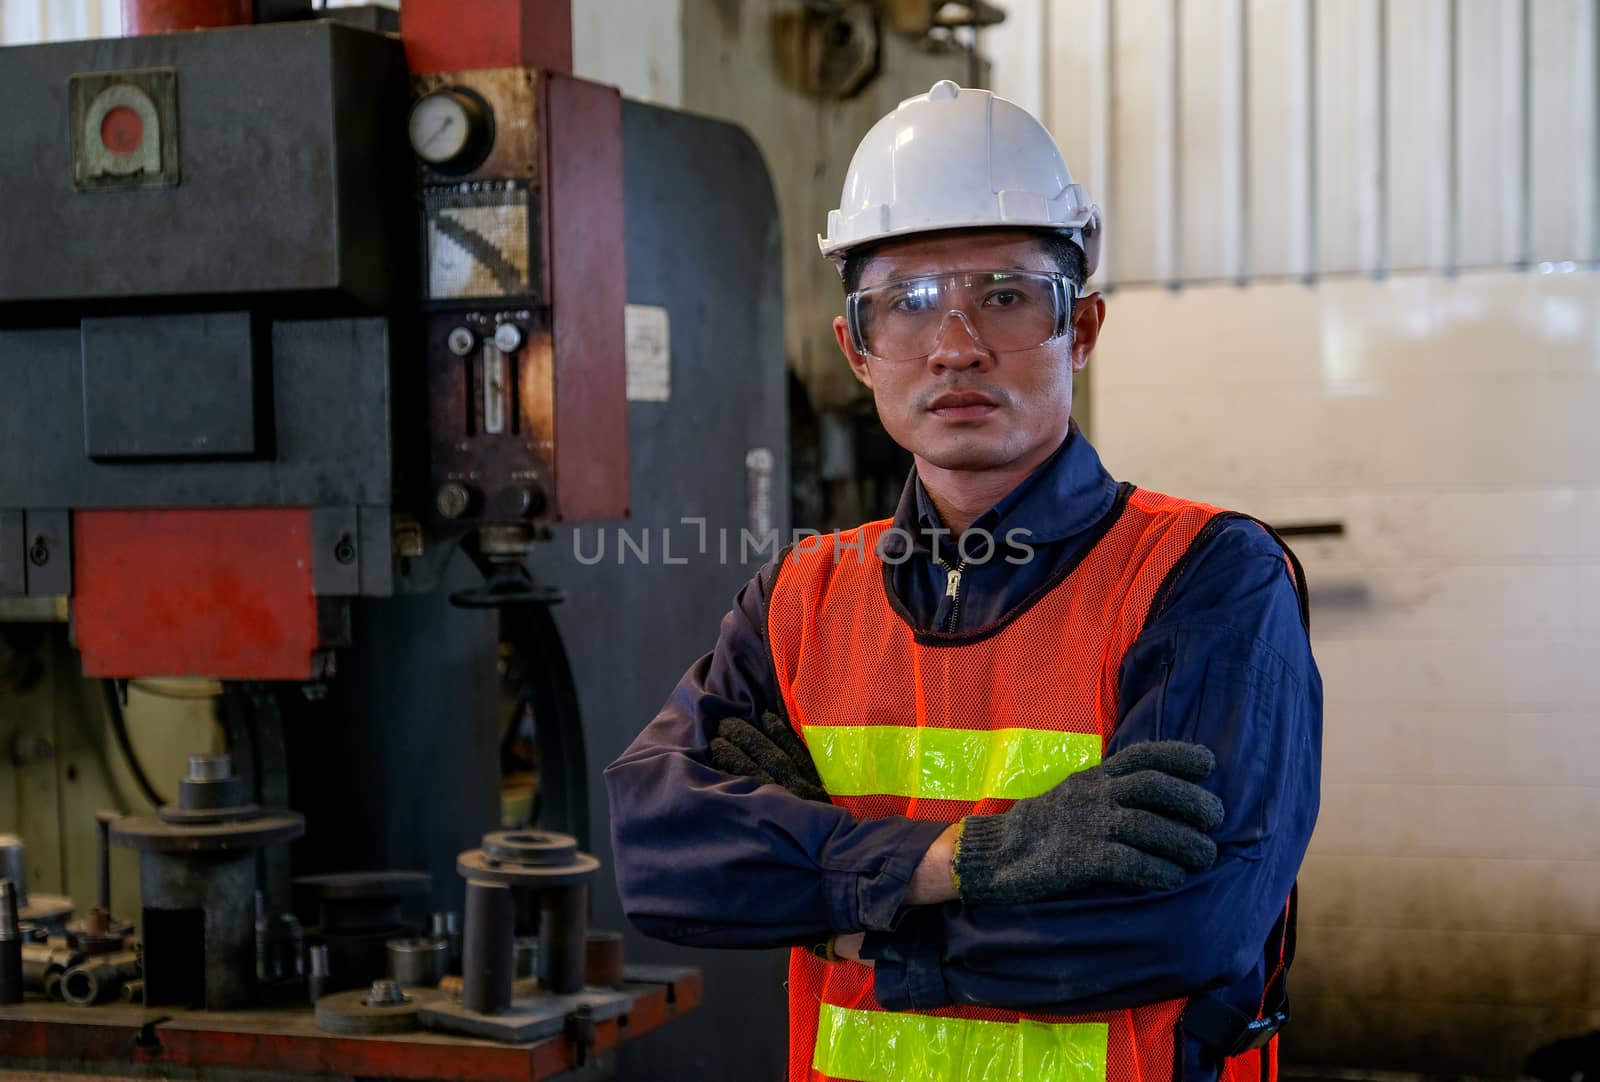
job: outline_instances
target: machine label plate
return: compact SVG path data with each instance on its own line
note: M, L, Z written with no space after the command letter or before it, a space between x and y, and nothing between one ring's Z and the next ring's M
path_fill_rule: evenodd
M424 191L427 294L431 300L451 300L533 296L537 291L532 241L536 219L528 185L512 180L430 187Z
M177 70L163 68L73 75L69 80L70 116L75 186L81 191L114 189L175 187L180 180L177 110Z
M644 305L626 305L625 310L626 357L626 395L629 401L670 401L670 328L668 311L665 307Z

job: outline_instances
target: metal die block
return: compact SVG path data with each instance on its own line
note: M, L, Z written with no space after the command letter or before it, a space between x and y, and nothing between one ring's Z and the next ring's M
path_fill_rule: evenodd
M94 460L255 457L270 447L269 338L246 312L85 319L81 324L85 453Z

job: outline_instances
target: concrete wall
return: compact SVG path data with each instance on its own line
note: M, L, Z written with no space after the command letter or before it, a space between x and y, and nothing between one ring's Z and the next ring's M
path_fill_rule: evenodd
M1324 808L1304 872L1289 1063L1510 1077L1525 1052L1546 1041L1600 1026L1600 681L1600 429L1600 278L1588 271L1544 274L1503 271L1372 281L1116 291L1093 368L1096 442L1118 478L1248 511L1272 523L1342 522L1346 537L1297 544L1312 590L1313 640L1326 685Z

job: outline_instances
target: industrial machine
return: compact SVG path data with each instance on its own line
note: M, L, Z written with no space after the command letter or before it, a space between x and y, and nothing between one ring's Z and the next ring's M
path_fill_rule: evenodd
M624 1039L695 1026L703 973L672 952L591 925L619 926L597 772L644 723L766 548L707 554L706 529L775 538L787 503L776 209L760 155L737 128L635 103L572 75L568 0L407 0L401 13L243 0L124 0L126 38L0 49L8 153L0 163L0 614L69 623L85 678L103 683L114 729L129 679L197 675L219 680L229 754L195 754L183 778L139 778L160 808L150 815L102 815L100 845L139 853L139 913L113 913L106 857L96 904L27 894L21 842L0 844L0 992L0 1062L34 1071L182 1072L469 1080L610 1076ZM499 790L504 751L520 733L537 761L537 810L506 829ZM659 538L658 558L595 560L581 556L606 529ZM701 561L666 556L666 533L698 522Z

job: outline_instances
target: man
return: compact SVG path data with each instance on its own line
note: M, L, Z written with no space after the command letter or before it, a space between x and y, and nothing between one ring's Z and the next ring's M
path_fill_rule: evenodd
M1274 1078L1293 923L1292 887L1318 811L1321 683L1309 650L1298 569L1271 532L1247 518L1114 482L1070 417L1073 374L1085 367L1107 313L1102 296L1080 294L1098 255L1100 222L1042 125L1013 103L943 81L881 120L859 146L822 250L841 267L847 306L834 331L854 375L873 392L882 424L916 461L894 518L788 549L740 592L714 650L691 668L659 715L608 771L618 880L627 914L649 935L713 948L790 946L790 1079L1064 1082Z

